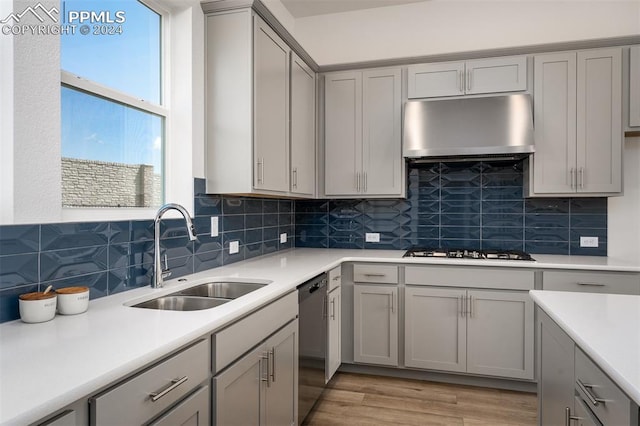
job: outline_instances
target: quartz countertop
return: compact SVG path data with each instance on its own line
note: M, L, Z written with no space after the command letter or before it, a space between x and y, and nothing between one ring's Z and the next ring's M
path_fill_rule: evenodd
M529 291L532 298L576 343L636 404L640 405L640 296L627 295L541 291Z
M87 313L71 316L57 316L53 321L37 324L25 324L18 320L0 324L0 425L25 424L36 421L71 403L83 398L192 341L221 328L242 316L294 290L301 283L344 262L387 262L411 264L556 269L581 269L640 272L640 265L605 257L534 255L536 262L497 260L401 258L405 250L361 250L300 248L280 252L228 265L177 279L167 280L163 289L140 288L92 300ZM132 308L127 306L203 282L213 278L248 278L268 280L273 283L242 297L210 310L180 312Z

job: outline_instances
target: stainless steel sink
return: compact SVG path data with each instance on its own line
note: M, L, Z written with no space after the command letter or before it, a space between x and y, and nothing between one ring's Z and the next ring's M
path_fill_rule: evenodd
M173 295L194 296L213 298L234 299L242 296L259 289L267 284L240 282L228 282L210 282L202 284L173 293Z
M174 295L167 295L133 305L135 307L162 310L187 311L191 311L209 309L223 304L229 301L231 299L226 299L203 297L197 297Z

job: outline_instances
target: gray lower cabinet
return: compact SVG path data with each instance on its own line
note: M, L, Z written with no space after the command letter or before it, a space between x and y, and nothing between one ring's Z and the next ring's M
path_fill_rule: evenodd
M398 366L398 286L376 285L367 285L355 284L354 289L354 362L393 366Z
M341 362L341 287L339 286L329 292L328 296L327 317L328 324L327 331L327 354L326 361L327 365L325 369L326 373L325 381L328 382L340 366Z
M541 426L552 425L566 425L566 415L573 416L574 398L574 342L539 308L537 312L538 352L538 396L539 410L538 421Z
M630 66L629 89L629 127L640 127L640 45L630 47Z
M533 303L527 293L516 291L480 290L453 288L436 288L420 286L407 286L405 290L405 365L409 367L523 379L533 379L533 346L534 338Z
M158 419L150 424L150 426L205 426L210 425L210 405L209 386L207 385L200 388L180 403Z
M625 294L640 295L640 274L631 272L569 271L563 271L554 270L543 272L543 290L601 293L616 294Z
M297 417L297 371L298 323L295 319L213 378L214 425L294 425Z
M90 425L122 425L145 424L160 415L179 406L183 400L210 377L210 354L209 349L210 343L208 339L202 339L188 347L144 371L94 396L89 398L90 416ZM198 419L208 417L209 405L207 397L207 403L203 405L189 409ZM208 395L208 388L202 391Z
M540 426L549 426L562 425L566 426L581 425L588 426L595 425L638 426L640 412L638 407L574 342L542 309L536 308L538 339L538 401L539 405L538 420Z

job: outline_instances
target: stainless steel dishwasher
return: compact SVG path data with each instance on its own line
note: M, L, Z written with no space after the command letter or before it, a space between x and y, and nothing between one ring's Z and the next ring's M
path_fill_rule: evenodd
M298 424L301 424L319 398L325 386L325 364L327 341L326 305L327 289L327 274L322 274L298 286L299 314L299 378L298 401Z

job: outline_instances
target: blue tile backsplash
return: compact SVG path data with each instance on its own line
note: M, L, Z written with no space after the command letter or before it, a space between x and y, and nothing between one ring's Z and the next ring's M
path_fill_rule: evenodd
M41 290L51 283L56 288L72 286L89 286L92 299L147 285L151 280L153 265L153 220L94 222L29 225L0 226L0 323L19 318L17 298L19 294ZM205 179L195 179L194 219L198 240L194 242L189 241L183 219L165 219L161 225L161 240L162 254L166 253L173 278L189 274L292 247L294 239L294 202L290 200L247 198L205 194ZM219 216L220 233L218 237L210 237L210 216ZM229 241L240 240L240 253L228 255ZM287 232L290 237L287 243L281 244L278 239L281 232Z
M376 200L300 200L295 203L296 247L324 247L406 249L413 246L431 247L522 250L538 254L590 255L607 256L607 198L559 198L527 199L523 198L523 170L521 161L501 161L497 162L440 163L411 167L408 172L408 186L407 199ZM599 248L579 248L580 236L598 236ZM381 243L365 243L366 232L380 232Z
M407 199L361 200L287 200L250 198L205 194L205 179L195 179L194 221L199 240L190 242L182 219L164 219L161 228L163 254L166 253L173 278L293 247L313 247L387 249L406 249L412 246L490 248L525 250L532 253L594 255L606 256L607 250L607 198L562 198L524 199L522 162L471 163L438 163L409 169ZM0 322L19 319L17 298L20 293L42 290L51 283L56 288L72 286L89 286L92 299L147 285L151 278L153 258L153 224L151 220L0 226ZM598 248L579 248L579 236L598 236L600 244ZM210 216L219 216L220 236L210 237ZM366 232L380 232L381 243L364 242ZM228 252L229 242L240 241L240 252L231 256ZM279 235L284 232L291 236L285 244L279 243Z

